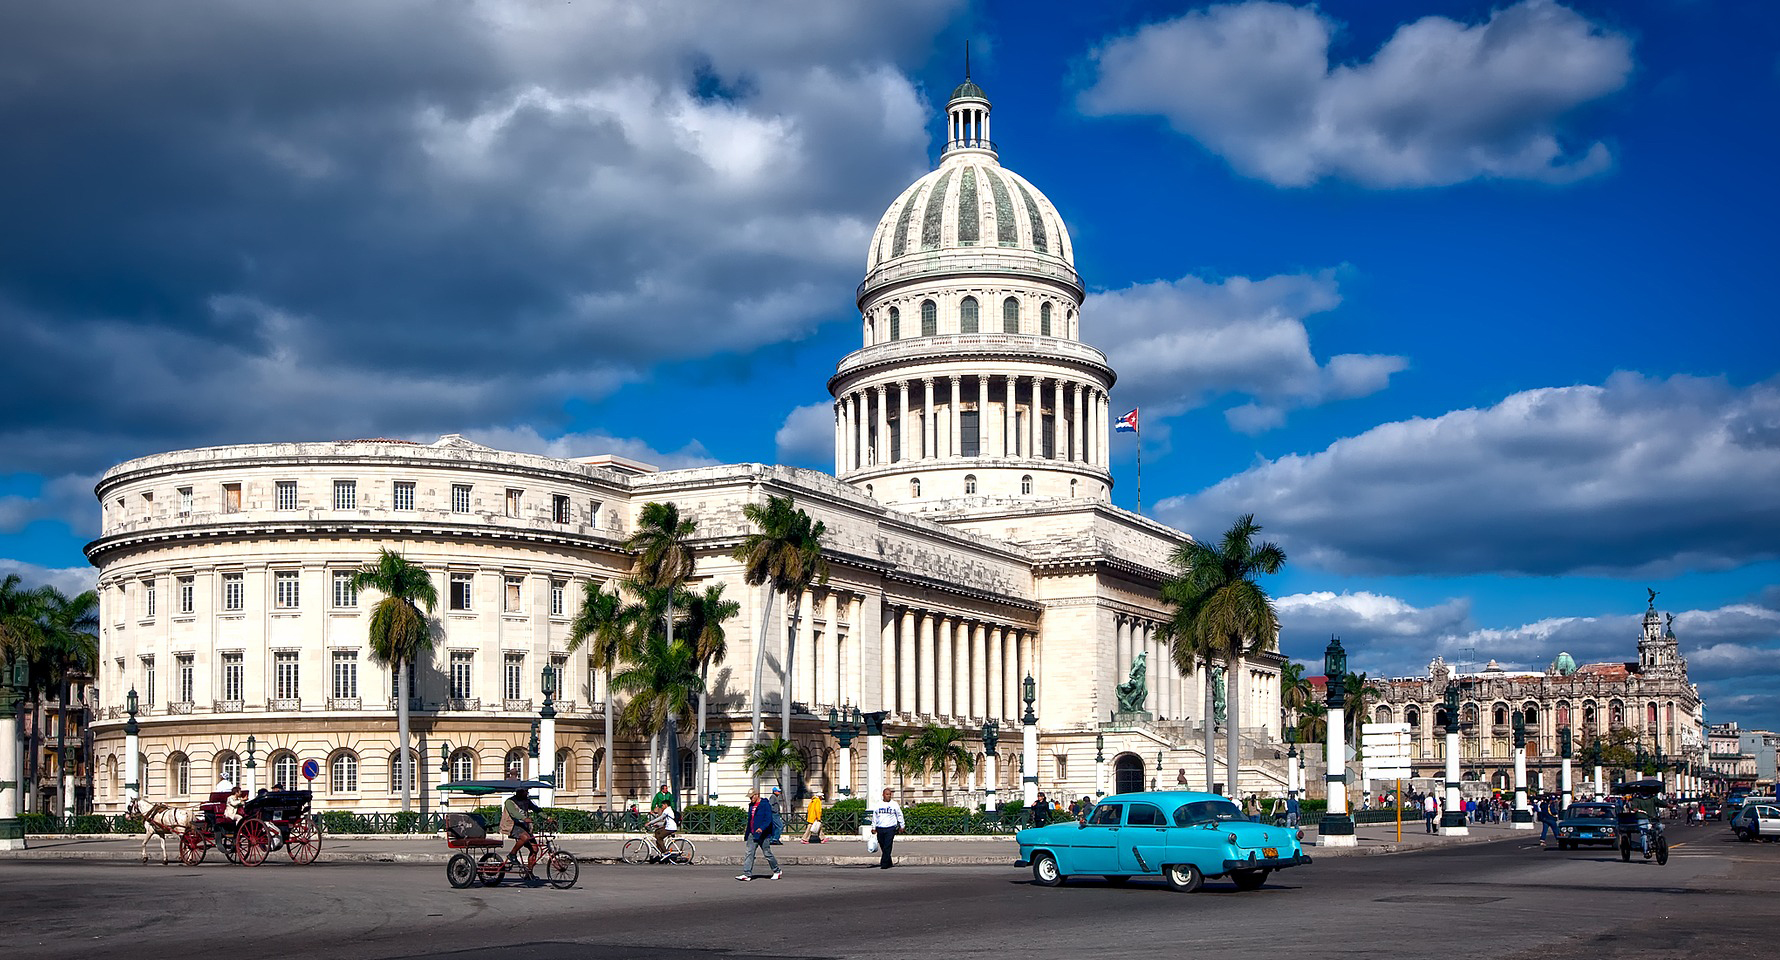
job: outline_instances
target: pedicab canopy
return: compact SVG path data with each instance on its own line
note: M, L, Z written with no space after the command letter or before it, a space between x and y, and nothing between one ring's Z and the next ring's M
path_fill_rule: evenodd
M521 789L536 790L551 789L551 784L537 780L467 780L451 782L440 785L435 789L441 792L455 792L478 796L501 793L514 793Z

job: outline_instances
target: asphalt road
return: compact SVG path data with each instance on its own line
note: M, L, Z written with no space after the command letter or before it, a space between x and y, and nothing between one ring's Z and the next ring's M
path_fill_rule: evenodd
M0 861L0 889L9 958L276 959L285 957L416 958L500 957L504 960L678 960L782 958L1142 957L1421 957L1486 955L1495 958L1729 958L1764 953L1780 923L1780 844L1740 844L1719 824L1670 829L1675 851L1665 867L1601 850L1541 851L1525 838L1388 856L1332 858L1279 874L1262 890L1244 894L1219 881L1187 896L1141 880L1120 887L1096 878L1049 889L1032 886L1027 871L1009 866L808 867L790 870L782 881L735 882L732 867L587 865L576 888L449 889L437 864L292 864L275 859L254 870L214 862L195 868L88 862Z

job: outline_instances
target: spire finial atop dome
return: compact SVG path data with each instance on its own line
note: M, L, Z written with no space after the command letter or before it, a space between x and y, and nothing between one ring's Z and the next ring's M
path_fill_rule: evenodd
M969 41L966 38L964 46L964 70L966 83L971 80L970 68Z
M946 142L942 155L949 155L958 151L976 151L995 156L994 144L989 138L990 105L985 91L970 78L969 45L967 39L965 53L965 80L952 91L947 104L947 120L948 128Z

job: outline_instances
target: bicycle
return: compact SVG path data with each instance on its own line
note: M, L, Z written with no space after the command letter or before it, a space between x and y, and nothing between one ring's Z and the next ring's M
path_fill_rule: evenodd
M521 859L518 851L504 855L492 851L483 855L476 865L475 880L486 886L497 886L506 880L508 871L515 871L519 876L514 879L529 881L538 879L537 869L543 867L543 880L559 890L572 887L578 879L579 863L571 853L555 848L555 823L539 819L531 836L536 849L535 858L528 862Z
M653 834L643 834L626 840L621 847L621 858L625 863L634 864L660 863L689 865L695 862L696 850L693 842L685 838L676 836L668 839L665 844L667 851L664 855L657 846Z

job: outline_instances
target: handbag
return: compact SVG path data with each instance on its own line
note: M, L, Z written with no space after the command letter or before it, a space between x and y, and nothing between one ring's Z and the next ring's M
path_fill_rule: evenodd
M860 826L860 832L865 842L868 853L878 853L880 849L875 831L868 826Z

